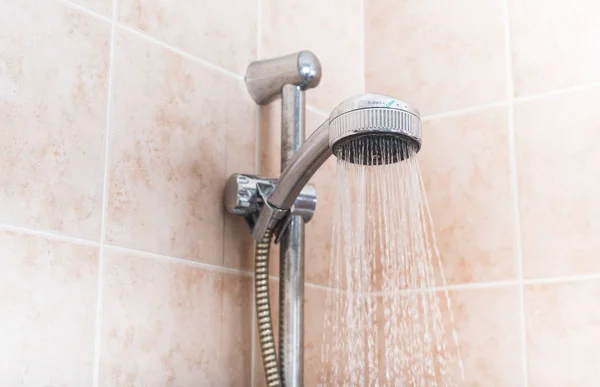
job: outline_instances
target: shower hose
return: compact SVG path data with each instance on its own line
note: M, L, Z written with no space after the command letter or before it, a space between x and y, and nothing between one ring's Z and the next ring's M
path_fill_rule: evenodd
M269 270L268 270L270 246L273 230L267 230L264 234L262 240L255 243L255 298L258 329L262 358L265 375L267 383L267 387L281 386L281 381L272 324L269 291Z

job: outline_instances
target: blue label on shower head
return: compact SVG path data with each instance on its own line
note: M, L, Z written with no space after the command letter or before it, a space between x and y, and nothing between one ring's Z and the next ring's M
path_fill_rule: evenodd
M394 100L389 101L385 106L387 107L391 107L390 106L397 101Z

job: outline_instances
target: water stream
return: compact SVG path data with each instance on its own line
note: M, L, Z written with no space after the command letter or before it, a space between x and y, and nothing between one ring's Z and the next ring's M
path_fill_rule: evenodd
M464 375L450 299L429 209L414 147L398 139L388 138L362 138L348 143L336 150L337 154L337 196L335 206L329 287L335 290L328 292L325 327L321 351L322 366L320 377L322 386L418 386L445 387L461 385ZM354 164L347 161L351 158L365 160L368 165Z

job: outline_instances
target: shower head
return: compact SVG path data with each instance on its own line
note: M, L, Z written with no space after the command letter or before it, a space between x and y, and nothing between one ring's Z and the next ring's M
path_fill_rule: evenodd
M253 237L259 241L267 229L274 228L289 212L302 189L322 164L334 153L337 157L352 163L366 165L378 165L399 162L409 156L408 148L419 152L421 145L421 122L418 110L395 98L377 94L365 94L347 99L334 109L327 120L311 135L288 163L278 180L275 188L268 197L253 230Z
M407 156L405 149L412 147L418 152L421 145L421 125L419 111L405 102L384 95L374 94L365 94L347 99L334 109L329 118L329 146L335 156L355 164L372 165L388 164L400 161Z

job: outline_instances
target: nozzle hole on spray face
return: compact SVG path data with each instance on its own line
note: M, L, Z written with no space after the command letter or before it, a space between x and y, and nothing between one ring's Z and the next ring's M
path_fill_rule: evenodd
M333 152L337 158L347 161L354 164L369 165L382 165L396 163L405 159L419 150L419 144L411 138L397 134L387 134L379 132L374 132L370 133L364 133L345 138L333 145Z

